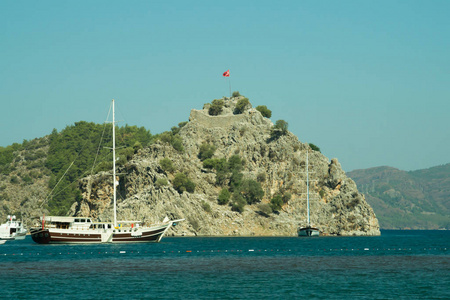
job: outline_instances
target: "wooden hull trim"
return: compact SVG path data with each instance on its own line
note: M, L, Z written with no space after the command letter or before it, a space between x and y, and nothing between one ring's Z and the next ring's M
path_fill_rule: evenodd
M57 230L37 228L31 228L30 231L33 241L39 244L63 244L74 243L87 244L110 243L135 243L156 242L160 241L167 230L171 227L172 223L168 223L168 224L155 228L150 228L135 232L111 232L103 232L113 236L109 239L102 240L102 234L98 232L90 232L87 230L82 232L70 230Z

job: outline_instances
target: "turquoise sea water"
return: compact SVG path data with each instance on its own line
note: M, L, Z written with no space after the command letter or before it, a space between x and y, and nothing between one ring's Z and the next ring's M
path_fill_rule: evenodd
M92 245L39 245L34 243L29 236L23 241L9 241L0 246L0 298L5 299L178 299L450 299L450 231L383 231L380 237L258 238L185 238L164 238L160 244Z

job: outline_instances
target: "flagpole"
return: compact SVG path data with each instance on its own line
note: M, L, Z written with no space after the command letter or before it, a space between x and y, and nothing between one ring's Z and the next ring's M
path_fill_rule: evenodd
M230 77L228 77L229 81L229 86L230 98L231 100L231 81Z

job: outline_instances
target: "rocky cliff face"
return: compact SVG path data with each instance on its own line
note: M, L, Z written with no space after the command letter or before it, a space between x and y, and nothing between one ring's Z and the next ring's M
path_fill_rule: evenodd
M273 125L270 120L262 116L260 112L248 105L242 114L233 114L238 98L226 99L224 109L220 115L212 116L208 114L208 104L201 110L192 109L188 123L178 131L183 141L184 152L177 151L170 145L161 141L142 150L121 169L118 203L118 219L138 219L148 223L161 221L165 217L187 219L171 230L171 235L242 236L294 236L298 226L305 226L307 221L306 208L306 150L309 154L311 221L312 225L319 228L324 235L380 235L378 221L372 209L358 191L355 182L347 177L337 159L329 160L319 152L311 150L307 143L302 143L290 132L275 139L269 138ZM232 211L228 205L219 205L217 200L221 187L216 184L216 174L214 170L204 168L198 156L200 147L204 142L216 147L214 158L227 158L238 154L245 162L243 169L244 178L257 180L257 174L265 174L258 179L265 193L261 203L269 203L271 198L279 192L289 192L292 196L279 212L268 214L262 213L258 204L246 205L242 213ZM72 206L72 214L93 216L101 220L112 220L111 200L112 177L106 173L83 179L80 184L83 196L83 201ZM172 185L174 177L177 172L184 172L196 185L194 193L178 193ZM170 172L164 171L159 162L168 157L173 163L176 171ZM167 186L154 185L158 179L167 179Z

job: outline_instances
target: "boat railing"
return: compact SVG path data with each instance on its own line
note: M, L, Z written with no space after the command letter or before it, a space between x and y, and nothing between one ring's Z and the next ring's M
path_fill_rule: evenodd
M88 226L74 226L66 225L54 224L50 224L46 223L45 225L44 223L43 229L65 229L70 230L68 229L77 230L88 230L101 229L99 228L91 228Z

